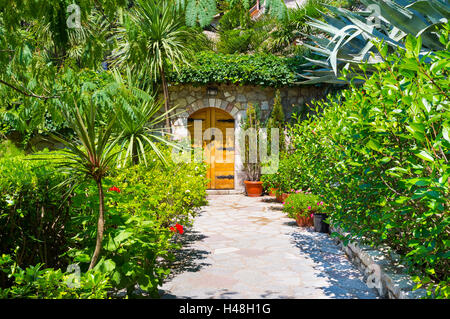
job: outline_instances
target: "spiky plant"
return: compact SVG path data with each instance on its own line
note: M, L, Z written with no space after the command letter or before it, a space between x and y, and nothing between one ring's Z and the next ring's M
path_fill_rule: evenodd
M134 164L142 163L147 166L147 158L146 153L151 149L165 165L167 163L166 159L158 147L158 143L165 144L176 148L176 145L167 140L162 137L163 133L160 127L166 117L166 113L158 113L162 105L162 101L157 101L154 96L139 88L138 80L133 76L130 68L127 68L126 77L123 77L116 68L112 71L115 81L113 90L118 92L114 109L117 116L116 127L114 136L116 140L116 144L120 146L120 150L117 159L117 164L123 167L127 165L130 161Z
M103 179L109 170L116 155L113 151L115 143L110 143L111 138L115 121L115 116L109 116L107 122L102 125L98 125L99 109L94 103L82 104L80 109L74 99L74 107L69 109L64 110L69 126L74 130L76 137L75 141L53 135L52 138L66 146L61 152L61 158L49 158L58 160L57 167L65 171L68 177L64 183L66 185L71 185L72 189L81 181L87 179L93 180L97 184L99 203L99 209L96 245L90 263L89 270L94 267L100 254L103 239L105 219L105 209L104 200Z
M310 63L304 66L315 66L319 68L306 70L301 76L307 79L303 84L311 84L323 82L332 83L345 83L346 81L338 79L342 74L340 70L345 69L355 70L354 66L367 64L365 71L371 73L370 64L382 62L383 58L376 48L374 42L384 41L389 53L398 48L404 48L403 39L409 34L422 37L423 45L421 55L437 50L444 50L434 27L447 23L450 17L450 6L448 0L359 0L367 7L364 11L352 12L345 9L326 6L335 16L324 15L324 21L313 19L308 23L325 35L309 34L310 44L304 44L320 57L316 59L306 58ZM356 75L354 71L347 74L347 79Z
M178 10L185 10L185 14L186 24L189 26L199 25L203 27L211 23L215 15L219 12L218 7L219 4L225 4L226 7L232 7L238 5L243 5L248 11L252 1L248 0L174 0ZM287 15L287 9L283 0L261 0L261 7L271 15L281 19Z
M168 0L159 1L155 0L143 1L145 0L138 0L135 7L131 10L130 14L125 17L125 26L118 31L119 48L113 54L113 65L120 67L124 65L130 65L134 73L139 73L144 78L150 78L155 81L160 80L163 89L166 118L166 128L170 129L169 112L169 96L167 78L167 72L171 69L178 70L179 64L187 63L187 58L191 52L189 43L192 38L192 34L184 27L182 16L176 9L172 1Z

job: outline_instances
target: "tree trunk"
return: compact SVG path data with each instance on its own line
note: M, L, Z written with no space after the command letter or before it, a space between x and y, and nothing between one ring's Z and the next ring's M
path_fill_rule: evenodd
M169 112L168 114L169 108L169 98L168 85L166 79L165 72L163 67L161 67L160 70L162 84L164 97L164 103L165 109L166 115L165 113L166 123L166 127L169 133L171 131L171 127L169 117Z
M133 165L138 165L139 163L138 148L137 141L134 141L134 143L132 151L132 161Z
M97 230L97 238L95 250L91 260L91 262L88 270L91 270L95 265L98 259L101 250L104 232L104 197L102 185L102 181L101 179L97 181L98 192L99 198L99 214Z

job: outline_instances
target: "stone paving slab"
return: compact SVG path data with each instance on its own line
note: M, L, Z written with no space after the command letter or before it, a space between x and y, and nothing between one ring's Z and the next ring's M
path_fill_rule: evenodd
M277 298L319 299L350 298L378 298L375 289L369 289L363 281L363 276L351 263L345 255L327 234L316 233L310 228L301 228L281 211L282 205L273 201L271 197L252 198L241 195L208 195L209 205L202 208L191 229L187 230L183 236L184 247L178 254L173 273L163 285L160 292L163 299L178 298L204 299L208 298L223 299L240 298L244 299Z

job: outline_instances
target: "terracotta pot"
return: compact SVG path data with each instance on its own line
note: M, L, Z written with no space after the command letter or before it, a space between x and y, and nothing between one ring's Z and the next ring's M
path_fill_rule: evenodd
M298 226L303 227L315 226L314 225L314 218L309 215L307 216L303 216L299 214L296 218L296 223L297 221Z
M289 195L290 194L284 193L282 194L276 195L276 200L281 203L283 203Z
M257 197L261 196L263 192L263 188L262 183L261 181L244 181L246 188L247 196L252 197Z
M268 194L269 192L269 196L276 197L276 193L277 189L275 188L270 188Z

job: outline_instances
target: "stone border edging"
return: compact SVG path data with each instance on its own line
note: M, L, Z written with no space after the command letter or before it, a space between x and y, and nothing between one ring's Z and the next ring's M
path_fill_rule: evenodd
M415 285L410 276L406 274L405 267L398 263L395 256L390 256L385 252L372 248L372 247L353 242L346 245L338 238L333 239L347 255L353 264L357 266L359 270L363 272L366 283L370 288L376 288L380 296L384 298L395 299L418 299L426 295L426 290L422 289L412 290ZM346 235L340 229L333 227L330 223L330 233L335 232L341 235Z

